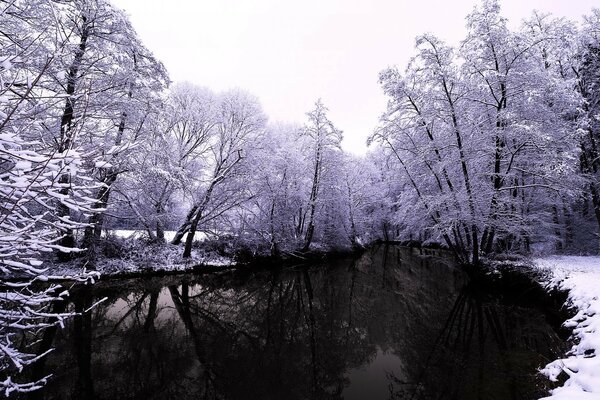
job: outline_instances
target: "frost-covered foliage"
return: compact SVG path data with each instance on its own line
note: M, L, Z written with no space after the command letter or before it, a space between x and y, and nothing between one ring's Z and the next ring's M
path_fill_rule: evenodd
M327 109L319 101L309 113L305 127L267 125L257 100L239 91L221 95L189 84L176 85L164 100L161 113L153 118L153 131L130 157L134 161L123 179L116 184L118 199L107 204L115 211L124 203L152 239L162 240L162 231L183 220L173 243L186 242L184 253L188 256L196 230L237 236L244 245L275 254L281 251L308 250L311 245L327 248L355 246L378 238L443 242L463 261L477 262L480 256L502 251L528 252L543 241L561 250L579 240L573 226L589 226L589 215L600 214L595 174L597 165L594 100L585 98L595 94L594 49L598 18L593 12L583 27L536 12L516 31L509 29L497 1L485 0L467 17L467 35L456 49L430 34L417 38L417 53L403 73L393 67L380 73L381 83L391 102L370 142L379 144L367 158L354 159L340 150L341 133L327 117Z
M173 161L180 164L188 174L193 174L193 178L187 179L183 184L183 188L190 196L191 206L172 243L178 245L186 234L184 256L189 258L195 234L199 226L220 220L225 213L236 208L249 197L249 186L245 183L248 179L251 167L247 162L247 154L253 151L254 143L259 140L266 122L266 118L258 101L255 97L241 90L234 90L215 95L191 86L181 86L173 97L173 101L182 103L183 112L167 116L170 128L167 134L174 143L176 151Z
M241 209L227 215L237 220L235 233L244 238L243 243L259 252L274 255L302 250L307 251L313 249L323 250L344 248L348 249L373 240L369 227L374 219L373 204L379 201L376 194L377 172L368 160L346 154L340 148L341 133L327 117L327 109L321 101L317 101L313 110L307 113L307 123L303 126L275 124L268 127L247 160L252 167L252 173L245 182L250 186L250 198L242 204Z
M61 324L66 315L52 313L50 305L69 294L60 285L50 284L41 289L33 289L33 284L53 278L47 275L50 271L42 265L41 255L59 249L63 251L76 251L72 248L62 248L58 243L60 237L56 232L78 227L78 224L67 219L56 219L52 217L55 212L54 204L60 185L56 183L58 174L66 169L75 177L78 161L77 153L43 155L27 148L33 144L25 141L12 129L5 133L0 133L0 150L2 154L2 164L0 174L0 200L1 204L0 231L0 284L2 291L0 298L0 373L3 379L0 383L0 389L7 395L15 391L19 392L33 390L39 387L44 381L19 383L12 380L13 375L45 355L30 353L17 347L16 341L24 332L34 332L55 324ZM81 204L75 203L72 196L61 196L59 201L78 211L84 210ZM80 274L69 278L83 280L94 275Z
M135 161L117 185L117 201L125 201L152 241L164 241L164 228L184 219L171 243L185 242L184 257L189 257L196 230L221 235L234 235L240 247L258 253L277 255L282 252L307 251L312 245L324 249L358 246L374 238L369 229L372 219L366 216L375 209L378 172L368 160L344 154L340 146L341 134L328 119L326 108L319 100L311 112L307 113L308 121L305 126L278 124L266 125L266 119L256 98L240 90L216 94L206 88L184 83L173 86L166 97L163 111L157 117L154 130L133 155Z
M57 278L44 262L56 255L65 260L83 252L76 240L76 231L94 228L102 213L110 184L100 175L116 167L116 153L125 153L125 123L139 113L139 108L129 107L134 102L133 89L143 85L144 106L150 103L148 91L161 89L160 85L138 84L137 75L152 74L154 80L161 79L151 55L139 43L125 16L104 0L86 1L19 0L0 3L0 149L0 366L0 389L6 394L37 389L45 380L21 383L14 376L45 354L35 354L35 348L21 349L15 343L22 336L62 323L68 315L52 312L53 305L69 294L59 285L47 282ZM95 277L94 273L79 272L59 279L86 281Z
M467 18L467 37L454 49L430 34L417 38L417 53L403 73L393 67L380 73L380 81L389 102L379 128L370 140L379 144L378 150L387 160L383 167L391 174L396 174L391 200L394 209L390 217L404 239L413 234L425 241L442 241L464 261L477 262L480 255L501 251L529 251L533 243L552 240L562 243L571 239L572 215L584 195L587 177L578 173L584 166L581 151L588 139L596 143L595 133L587 139L584 130L590 117L582 114L588 103L576 88L581 82L584 64L580 59L579 37L588 37L586 28L580 34L575 25L567 21L536 13L517 31L510 30L496 0L484 0Z

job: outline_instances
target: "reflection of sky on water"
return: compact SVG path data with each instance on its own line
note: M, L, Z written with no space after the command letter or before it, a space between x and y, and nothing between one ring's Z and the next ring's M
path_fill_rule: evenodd
M344 389L343 398L347 400L382 399L388 399L390 394L389 389L390 382L389 377L390 373L399 378L404 376L403 371L404 366L401 359L395 355L391 350L383 351L378 347L376 354L373 360L366 365L351 369L345 374L349 381L348 386Z

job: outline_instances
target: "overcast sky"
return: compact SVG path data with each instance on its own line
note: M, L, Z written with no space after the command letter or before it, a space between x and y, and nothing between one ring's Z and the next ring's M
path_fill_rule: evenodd
M128 12L134 26L144 42L166 66L173 81L189 81L218 91L236 87L245 89L257 96L271 121L302 122L316 99L321 98L330 110L330 118L336 126L344 131L344 148L355 153L365 153L366 139L376 126L379 116L384 110L386 101L378 85L378 72L388 66L397 65L403 68L414 52L414 37L428 31L456 45L465 34L464 19L477 1L419 0L295 0L113 0L114 4ZM600 7L599 0L501 0L503 13L515 27L535 9L578 20L594 7Z

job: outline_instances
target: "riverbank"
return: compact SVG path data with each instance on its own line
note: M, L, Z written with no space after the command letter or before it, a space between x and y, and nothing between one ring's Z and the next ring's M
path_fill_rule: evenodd
M194 249L190 258L185 259L181 257L182 247L168 244L162 245L140 245L132 246L126 250L113 255L99 254L93 264L84 257L76 258L68 262L58 262L54 260L47 261L44 265L48 268L47 275L54 279L68 278L85 272L94 271L103 279L112 278L123 278L147 276L160 276L194 272L213 272L235 268L239 265L233 258L220 255L215 252L202 249Z
M557 288L568 292L568 299L566 305L575 310L575 315L571 318L564 322L563 326L572 329L572 347L563 358L553 361L544 367L541 372L560 386L552 390L551 395L545 399L555 400L600 399L600 335L600 257L580 256L552 256L534 260L534 265L544 273L547 288L552 289Z
M241 268L259 269L282 268L280 266L299 265L358 255L365 249L325 249L318 247L307 252L286 252L276 256L250 252L246 249L240 249L227 243L206 240L196 242L189 258L182 258L182 247L166 243L153 244L134 236L132 237L121 237L99 243L97 256L93 264L85 257L75 258L68 262L59 262L53 259L46 260L45 265L48 269L45 276L55 280L65 279L92 271L104 279L173 275L185 273L209 273Z

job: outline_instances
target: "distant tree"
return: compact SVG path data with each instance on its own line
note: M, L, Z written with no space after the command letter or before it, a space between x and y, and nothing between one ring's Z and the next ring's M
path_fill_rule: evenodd
M384 199L383 187L379 173L372 159L368 157L345 154L341 171L340 196L344 205L342 209L346 214L342 221L347 239L352 247L358 247L368 244L378 237L377 232L381 224L381 215Z
M268 127L257 146L255 151L248 155L248 164L252 166L253 171L248 182L251 188L252 200L244 204L245 216L244 226L247 234L251 235L257 249L266 244L271 255L278 256L283 251L292 251L299 247L303 238L299 238L296 233L296 220L299 208L304 204L305 199L304 195L307 184L300 138L300 127L294 125L276 124Z
M177 231L172 243L177 244L181 242L183 236L187 234L183 256L190 257L194 236L200 223L205 223L218 218L231 209L241 204L248 196L247 187L239 184L244 172L245 152L249 150L253 141L262 134L266 120L257 99L243 92L237 90L221 94L218 98L215 115L214 125L208 130L206 139L202 139L202 169L200 175L200 184L193 194L193 204L186 217L184 222Z
M577 74L577 88L583 99L581 121L581 126L583 133L580 144L581 148L580 164L582 173L588 178L587 193L591 201L595 218L600 230L600 179L599 175L600 163L600 153L598 148L600 139L600 121L598 117L600 112L600 10L595 9L590 16L586 17L581 36L581 46L580 61L575 70Z
M335 153L341 151L342 132L336 128L326 115L328 110L320 99L315 104L315 108L307 114L308 118L308 122L302 131L307 141L307 148L309 156L308 160L312 166L312 181L308 203L304 212L300 212L301 217L298 222L300 227L303 227L306 220L306 228L304 238L303 251L307 251L312 243L315 230L316 211L322 196L323 182L324 170L331 167L332 159Z

